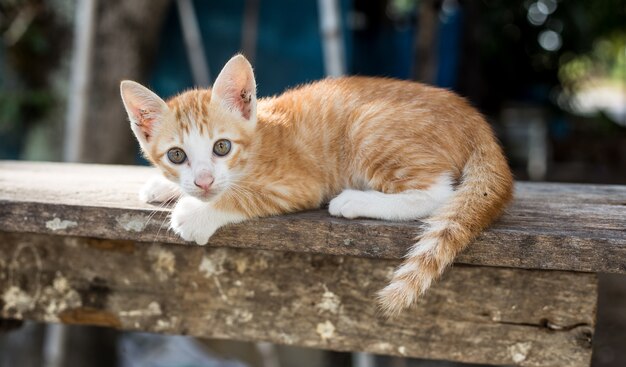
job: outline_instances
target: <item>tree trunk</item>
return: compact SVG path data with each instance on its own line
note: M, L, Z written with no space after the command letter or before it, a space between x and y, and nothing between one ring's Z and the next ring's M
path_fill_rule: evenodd
M154 56L160 36L162 25L170 0L107 0L98 2L97 19L92 62L90 92L85 121L84 148L79 158L80 162L109 163L133 163L136 155L136 144L128 126L127 117L122 105L119 93L119 84L121 80L128 79L144 81L148 74L150 63Z

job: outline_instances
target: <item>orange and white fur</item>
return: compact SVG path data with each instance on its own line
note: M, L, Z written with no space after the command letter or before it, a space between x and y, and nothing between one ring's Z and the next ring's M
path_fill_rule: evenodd
M121 94L134 132L146 157L162 171L164 177L151 179L139 194L144 201L162 201L180 196L171 216L171 228L185 240L205 245L219 227L253 218L284 214L319 207L328 202L330 215L348 218L372 218L386 220L409 220L424 219L425 229L394 274L390 284L379 292L379 302L385 314L394 315L412 304L431 284L480 231L496 219L512 196L512 175L500 147L484 118L463 99L448 91L412 82L378 78L356 77L330 78L290 90L281 95L257 100L255 79L251 65L243 56L237 55L226 64L211 89L189 90L165 102L150 90L132 81L121 82Z

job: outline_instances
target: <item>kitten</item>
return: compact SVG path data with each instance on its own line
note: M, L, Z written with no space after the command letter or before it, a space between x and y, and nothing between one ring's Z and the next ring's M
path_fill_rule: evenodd
M142 190L141 199L148 201L162 201L182 195L171 214L171 228L185 240L204 245L219 227L251 218L283 214L319 207L330 200L330 215L348 218L374 218L386 220L412 220L425 218L425 229L393 276L390 284L379 292L379 302L385 314L394 315L412 304L431 284L480 231L496 219L512 196L512 175L500 147L484 118L463 99L448 91L412 82L380 78L350 77L323 80L290 90L279 96L257 100L255 79L251 65L243 56L237 55L226 64L211 89L187 91L165 102L150 90L132 81L121 82L121 95L134 132L146 157L161 170L166 179L151 179Z

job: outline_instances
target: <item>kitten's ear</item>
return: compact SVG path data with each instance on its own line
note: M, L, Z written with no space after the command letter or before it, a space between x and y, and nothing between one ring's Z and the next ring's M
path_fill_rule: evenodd
M229 110L236 113L246 120L256 122L256 84L252 67L248 61L244 56L239 54L230 59L223 68L216 79L212 89L211 103L219 103L224 107Z
M148 143L155 132L155 129L168 111L168 107L164 101L149 89L133 81L125 80L120 83L121 96L131 123L131 127L137 138L142 145Z

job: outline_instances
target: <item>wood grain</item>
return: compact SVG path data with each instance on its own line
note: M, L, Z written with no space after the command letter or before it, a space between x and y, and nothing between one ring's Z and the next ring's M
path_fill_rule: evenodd
M456 261L463 264L539 269L626 273L626 186L529 183L516 184L516 199L503 218L479 237ZM27 232L149 242L184 243L166 230L169 209L142 203L137 199L137 192L146 179L157 172L147 167L9 162L0 162L0 228L8 232ZM211 240L209 247L232 247L394 259L401 258L419 233L419 222L389 222L370 220L348 220L330 217L323 209L290 215L262 219L222 228Z
M115 241L35 234L0 232L0 316L10 318L106 326L127 329L241 340L258 340L317 348L358 351L477 363L529 366L588 366L590 361L596 297L596 278L595 274L463 266L454 266L420 302L397 319L386 320L377 316L373 294L387 282L397 261L303 253Z

